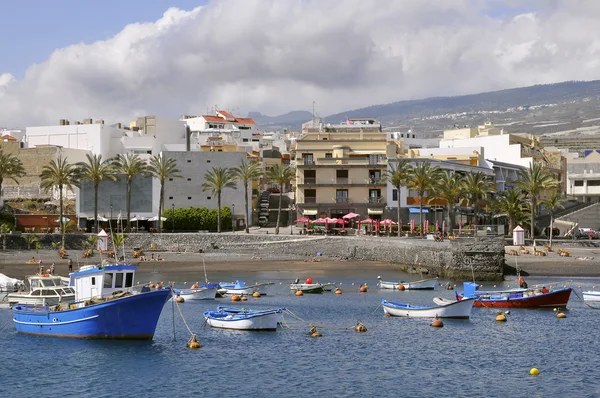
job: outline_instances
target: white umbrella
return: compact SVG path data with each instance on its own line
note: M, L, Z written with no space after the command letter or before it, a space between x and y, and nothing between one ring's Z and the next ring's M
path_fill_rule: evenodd
M99 215L98 218L98 220L104 222L108 221L108 218L102 217L104 216ZM93 221L96 219L93 217L88 218L89 221Z
M70 220L70 218L66 217L64 217L62 218L63 222L69 222ZM53 221L55 222L60 222L60 218L59 218L55 220Z
M158 216L154 216L150 218L149 217L148 221L158 221L159 217ZM160 217L161 222L162 221L166 221L168 219L164 217Z

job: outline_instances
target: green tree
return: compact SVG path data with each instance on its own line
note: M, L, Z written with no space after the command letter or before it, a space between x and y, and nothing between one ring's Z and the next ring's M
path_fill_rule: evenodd
M126 203L126 213L127 211L126 225L127 231L130 231L131 200L132 183L134 178L137 176L148 176L149 174L148 164L136 154L120 154L112 160L112 166L115 170L116 173L123 175L126 179L127 184Z
M563 198L558 190L553 190L548 197L541 201L541 204L548 210L550 214L549 237L549 246L552 247L552 242L553 236L552 231L554 219L554 214L556 210L564 209L564 204L567 200Z
M283 188L287 185L293 180L295 176L294 170L289 166L281 164L276 164L268 170L267 176L267 180L272 183L276 183L279 187L279 197L278 212L275 233L279 235L280 218L282 207L282 202Z
M397 194L397 220L399 224L398 227L398 236L401 236L400 220L401 188L406 185L411 175L412 171L412 167L407 160L403 159L397 159L396 164L394 165L390 163L388 171L386 176L391 185L396 188Z
M442 170L437 166L432 168L429 161L421 161L414 166L406 185L411 189L416 190L418 195L419 201L420 225L421 237L424 231L422 206L423 208L423 199L426 193L428 196L436 190L437 184L441 177Z
M202 191L210 191L212 194L217 196L217 203L218 207L217 218L217 232L221 233L221 204L222 190L225 188L237 189L236 178L231 169L218 167L213 167L212 170L206 172L204 176L205 181L202 185Z
M150 159L149 170L152 176L158 179L160 183L159 209L158 214L161 216L164 208L164 184L167 179L178 178L182 178L175 159L159 155L155 155ZM159 224L158 233L162 232L162 219L159 217Z
M531 215L530 227L531 229L531 238L534 238L535 222L535 216L540 196L545 191L557 187L558 183L554 176L546 170L543 167L540 163L535 162L527 169L519 171L519 179L516 184L519 189L525 194L529 202Z
M94 189L94 212L95 232L99 232L98 207L98 199L99 185L101 181L115 181L114 169L110 166L108 162L103 161L101 154L87 154L86 157L87 161L77 163L77 167L81 170L82 179L90 181L93 185Z
M31 250L31 244L38 242L39 242L39 237L33 234L29 234L24 236L28 247L28 250Z
M490 192L494 192L496 189L495 181L489 176L481 172L476 172L474 173L468 173L464 179L464 192L469 204L473 207L475 218L474 222L478 225L478 218L481 213L481 207L482 201L487 203L487 197Z
M448 224L448 231L452 231L454 229L455 219L455 205L460 201L464 194L464 190L463 175L446 170L442 173L436 188L435 193L437 197L447 200Z
M24 168L20 159L13 155L9 153L4 153L4 151L0 149L0 199L1 199L3 183L5 179L11 179L17 184L19 183L18 178L26 175Z
M67 158L59 155L56 161L52 159L48 165L44 166L40 175L41 181L41 188L48 192L57 189L59 194L59 220L61 227L61 238L62 248L64 248L65 242L65 228L64 205L63 195L65 190L72 190L79 185L81 178L81 171L75 165L68 163Z
M240 163L237 167L233 168L233 173L238 180L242 181L244 185L245 207L244 215L245 219L245 229L246 233L249 233L248 210L249 209L248 192L250 182L260 177L262 174L259 163L255 160L249 161L242 159Z
M513 231L517 224L517 220L522 220L526 209L527 208L524 195L519 189L511 189L500 192L493 204L493 208L499 213L498 216L505 216L508 218L509 226L509 232Z

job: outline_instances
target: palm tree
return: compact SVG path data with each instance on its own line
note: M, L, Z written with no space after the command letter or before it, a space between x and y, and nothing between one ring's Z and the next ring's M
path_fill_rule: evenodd
M145 176L149 175L148 164L136 154L120 154L112 160L112 166L117 174L121 174L125 176L127 183L126 210L127 214L126 223L127 231L130 231L131 198L131 194L133 178L137 176Z
M477 222L480 206L480 200L487 200L487 196L490 192L494 192L496 188L494 180L487 175L481 172L476 172L467 174L464 179L464 190L469 204L473 207L473 211L475 215L475 225Z
M560 209L564 209L563 202L564 204L567 200L563 198L558 190L554 190L548 197L541 202L544 206L548 210L550 214L550 218L549 233L550 234L549 241L549 246L552 247L552 241L553 235L552 231L553 229L554 215L555 211Z
M448 231L452 231L455 221L455 204L460 201L464 194L464 186L463 175L446 170L446 171L442 173L435 192L437 197L447 200L448 222Z
M506 216L508 218L509 226L509 232L513 231L517 224L517 220L522 219L527 208L524 195L519 189L510 189L501 192L496 199L493 204L494 209L502 215Z
M22 177L26 175L25 170L22 163L20 159L13 155L9 153L5 153L0 150L0 200L2 197L2 186L5 179L11 179L17 184L19 183L17 178Z
M222 190L225 188L230 188L237 189L236 178L230 168L213 167L210 171L206 172L204 176L205 181L202 185L202 190L205 191L209 190L212 194L217 196L218 213L217 224L217 232L221 233L221 200Z
M98 216L98 195L100 182L107 180L115 181L116 179L113 168L107 162L103 162L102 155L98 154L86 154L87 162L79 162L76 166L80 168L82 175L82 179L90 181L93 185L94 189L94 211L95 231L97 234L99 225Z
M537 208L539 198L543 191L557 187L557 182L554 176L546 170L543 167L540 163L535 162L527 169L519 171L519 179L516 184L524 193L529 201L531 214L531 238L534 238L535 220L535 215Z
M424 195L429 191L434 192L441 177L442 170L437 166L432 168L429 161L422 161L412 168L411 174L407 182L408 187L417 191L419 200L420 226L421 236L423 236L424 229L423 220L423 211L422 213L423 199Z
M387 178L391 185L395 187L397 192L397 210L398 232L398 236L401 236L400 219L400 203L401 197L400 193L402 187L406 185L412 171L412 167L407 160L403 159L397 159L395 167L391 162L389 165L389 169L387 172Z
M178 178L182 178L175 159L173 158L167 158L161 155L155 155L150 160L149 171L154 177L158 179L161 185L160 189L159 206L159 224L158 232L162 233L162 214L164 207L164 184L167 179Z
M278 234L279 232L280 218L282 206L283 187L288 184L294 179L295 175L294 170L289 166L281 164L276 164L268 170L267 176L267 180L272 183L276 183L279 187L279 198L278 213L275 233Z
M244 185L245 207L245 223L246 227L245 229L246 233L249 233L248 212L249 205L248 200L248 194L249 182L255 179L260 177L262 174L259 163L254 160L247 162L243 158L240 163L237 167L233 168L233 173L238 180L242 181Z
M56 161L55 160L51 160L48 165L44 166L40 175L41 181L40 187L47 192L56 188L57 188L59 193L59 220L61 227L61 235L62 249L65 245L65 220L64 215L63 189L72 190L76 187L78 187L81 179L81 173L79 168L72 164L68 163L67 158L63 158L60 154Z

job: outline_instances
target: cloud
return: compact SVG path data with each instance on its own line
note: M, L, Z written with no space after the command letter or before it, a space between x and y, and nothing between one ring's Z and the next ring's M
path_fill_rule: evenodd
M190 11L171 8L155 23L131 24L114 37L90 44L77 44L57 50L43 63L31 66L21 80L0 72L0 125L21 126L57 123L60 118L79 120L87 117L102 118L108 121L126 121L140 115L153 114L176 118L180 113L201 114L216 105L242 115L252 110L272 115L300 109L310 110L314 99L318 113L323 115L370 105L431 96L454 95L568 80L600 79L600 2L563 0L528 2L513 0L507 3L478 0L450 0L431 2L415 0L349 0L345 1L325 0L220 0Z

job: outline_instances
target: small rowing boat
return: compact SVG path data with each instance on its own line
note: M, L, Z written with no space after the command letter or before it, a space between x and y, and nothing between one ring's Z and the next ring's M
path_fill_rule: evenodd
M216 311L207 311L203 313L206 321L211 327L238 330L252 330L275 331L280 320L283 309L258 310L242 309L237 310L228 306L227 309L221 308Z
M395 282L387 281L383 281L379 275L378 277L380 289L403 289L399 287L402 286L406 290L430 290L434 289L438 281L437 278L426 279L415 281L402 281Z
M435 306L419 306L403 303L391 302L383 299L382 302L384 313L393 316L404 317L437 318L469 318L475 299L468 299L444 302Z

